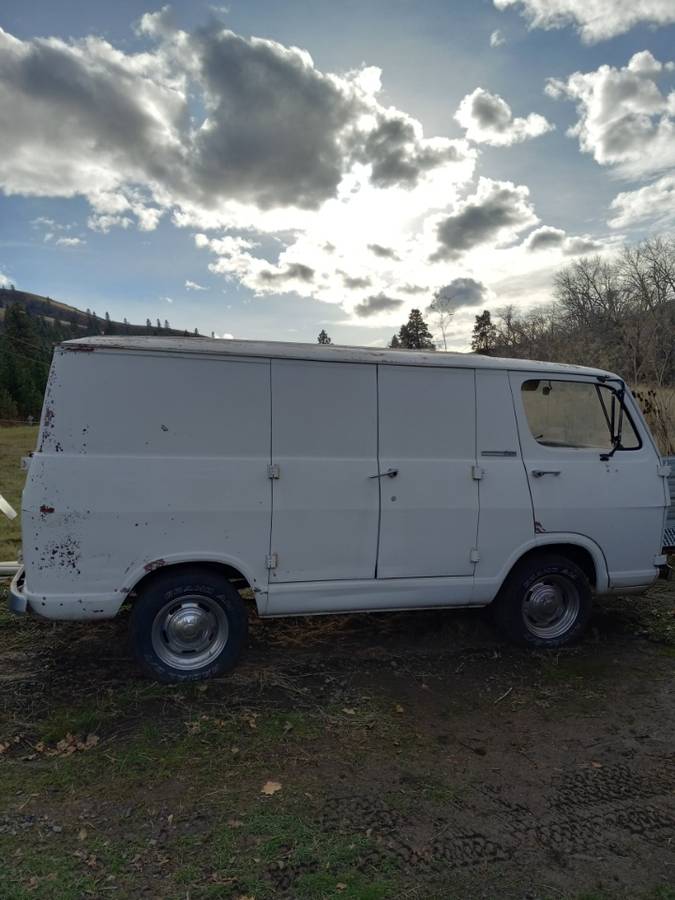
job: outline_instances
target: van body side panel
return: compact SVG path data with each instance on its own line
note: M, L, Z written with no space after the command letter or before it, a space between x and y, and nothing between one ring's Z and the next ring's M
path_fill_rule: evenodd
M531 498L526 474L523 465L512 397L507 373L494 370L476 370L477 419L477 457L482 476L479 482L480 510L478 536L479 561L476 568L476 579L492 579L502 574L505 566L516 552L533 540L535 533Z
M114 616L135 573L151 571L175 559L243 562L254 587L266 588L265 556L271 526L270 443L270 362L191 358L158 358L96 350L91 353L67 353L57 356L49 400L52 411L43 435L42 450L33 456L23 499L23 536L27 597L38 613L63 617L69 611Z
M380 471L396 470L396 477L381 477L381 516L377 579L473 575L472 550L475 546L478 520L478 485L472 474L476 460L474 372L469 369L381 366L379 370L379 451Z
M273 479L273 505L271 551L274 567L269 571L271 613L275 612L273 586L278 583L374 578L379 511L379 487L377 475L377 400L376 369L374 365L293 360L272 360L272 461L278 468L278 478Z
M510 378L523 455L532 497L537 531L543 534L569 532L583 534L600 547L606 560L610 590L648 585L659 575L654 560L660 552L663 530L664 500L664 479L658 472L660 460L640 414L626 394L626 402L642 445L639 449L617 451L608 459L601 459L602 450L585 447L554 446L537 441L529 424L523 400L522 383L532 376L512 371ZM598 380L579 375L560 373L550 377L554 398L557 383L569 381L596 385Z

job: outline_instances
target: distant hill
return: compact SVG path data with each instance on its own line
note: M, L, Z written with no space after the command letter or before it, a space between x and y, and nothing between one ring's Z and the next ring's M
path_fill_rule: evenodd
M54 346L64 340L99 335L166 335L181 336L198 335L197 330L190 332L170 328L167 322L161 323L158 319L154 324L148 319L144 325L113 321L106 312L103 318L91 310L83 310L49 297L9 288L0 288L0 422L18 422L39 416Z
M89 336L93 334L119 334L140 335L155 334L185 336L185 331L154 325L149 326L118 321L95 315L92 311L83 310L52 298L24 291L7 288L0 288L0 332L2 331L5 311L9 306L16 303L22 306L29 315L42 319L51 325L68 327L73 326L82 332L79 336Z

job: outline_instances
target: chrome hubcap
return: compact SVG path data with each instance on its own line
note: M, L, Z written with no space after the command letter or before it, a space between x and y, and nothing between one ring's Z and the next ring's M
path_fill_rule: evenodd
M159 658L166 664L174 668L185 670L199 669L220 654L225 646L229 636L229 627L227 617L222 607L214 599L204 596L196 595L183 597L179 600L166 604L156 615L152 629L152 645Z
M534 635L543 639L554 639L562 636L573 626L579 614L580 604L579 594L573 582L564 576L550 575L538 581L529 588L523 600L523 617L528 630Z

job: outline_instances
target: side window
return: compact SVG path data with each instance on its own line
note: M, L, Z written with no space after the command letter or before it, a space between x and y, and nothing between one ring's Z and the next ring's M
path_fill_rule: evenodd
M617 450L639 449L641 443L626 409L622 405L617 391L608 386L589 382L562 381L537 379L525 381L522 386L522 398L529 426L533 436L540 444L551 447L609 450L616 446Z

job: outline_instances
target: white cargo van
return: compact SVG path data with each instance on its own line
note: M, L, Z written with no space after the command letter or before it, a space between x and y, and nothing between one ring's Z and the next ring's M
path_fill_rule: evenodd
M32 457L22 503L24 568L12 583L10 607L55 619L111 618L130 600L132 644L145 671L162 680L196 680L226 671L235 664L246 638L246 606L238 590L250 587L260 616L494 605L497 622L512 640L535 647L557 647L577 639L589 619L592 593L643 591L657 576L668 495L667 472L637 406L619 377L596 369L470 355L200 339L104 337L65 342L55 352L44 403L38 447Z

